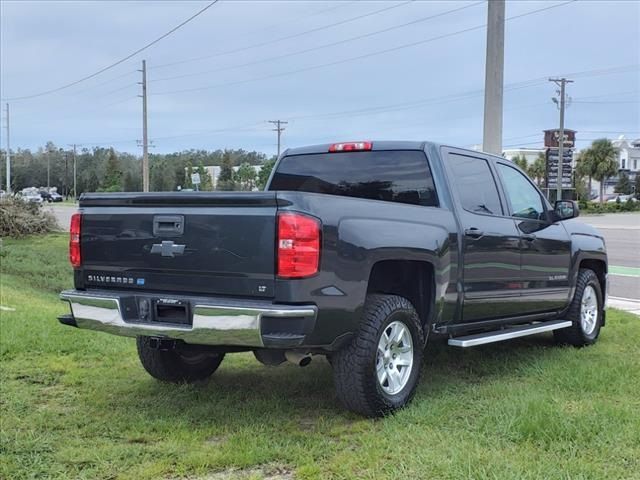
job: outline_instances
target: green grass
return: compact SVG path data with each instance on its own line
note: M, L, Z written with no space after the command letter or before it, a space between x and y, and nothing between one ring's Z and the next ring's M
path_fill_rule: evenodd
M640 318L612 310L598 345L582 349L555 347L550 335L468 350L449 349L438 340L428 346L424 377L412 406L392 417L374 421L346 413L335 400L330 367L322 358L303 369L291 366L264 368L248 354L230 354L209 381L198 385L163 385L150 378L139 365L133 340L60 326L55 317L68 310L55 294L72 283L66 257L66 234L3 243L1 304L16 310L1 312L0 329L0 479L38 478L135 479L201 478L344 479L348 478L435 479L623 479L640 478Z

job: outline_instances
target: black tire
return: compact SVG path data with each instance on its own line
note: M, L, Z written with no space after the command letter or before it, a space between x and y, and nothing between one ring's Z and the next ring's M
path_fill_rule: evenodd
M590 345L597 341L602 326L603 312L603 297L600 284L597 276L595 272L589 269L580 269L578 275L575 294L565 318L573 322L571 327L566 328L554 331L555 340L560 344L566 344L580 347ZM591 287L595 293L597 304L597 309L595 325L591 331L585 331L581 321L581 310L583 297L588 287Z
M140 360L146 371L153 377L162 381L175 383L200 381L206 379L216 371L224 357L224 353L207 352L200 349L190 349L178 346L169 350L150 348L150 337L137 337L137 349Z
M367 296L362 320L359 329L351 343L332 355L331 361L338 398L348 410L370 417L378 417L387 415L405 406L412 398L418 385L422 367L424 344L424 334L418 314L408 299L394 295L371 294ZM379 381L376 371L378 356L378 344L387 327L396 320L402 322L408 329L413 347L413 362L404 387L394 394L387 393Z

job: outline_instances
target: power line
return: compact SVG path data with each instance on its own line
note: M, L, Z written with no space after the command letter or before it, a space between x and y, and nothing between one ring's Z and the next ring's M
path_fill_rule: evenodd
M57 92L68 88L95 77L130 59L136 55L156 44L176 31L206 11L220 0L213 0L213 1L190 17L159 37L140 48L123 58L91 74L72 82L59 87L34 94L9 98L6 100L22 100L34 98Z
M471 91L447 95L442 95L414 101L360 109L319 114L313 114L293 116L289 116L289 120L297 120L311 118L325 117L336 118L354 116L376 113L385 113L391 111L410 109L427 105L447 103L463 99L482 96L483 90L480 89ZM548 76L544 76L528 80L513 83L505 85L505 91L511 91L541 85L547 83ZM601 69L579 72L581 77L604 75L608 69L608 73L617 73L623 68L629 68L630 66L614 67L607 69ZM640 65L631 65L637 70ZM576 76L573 74L564 74L567 76Z
M156 93L153 95L168 95L180 93L185 93L208 90L217 88L242 84L286 76L350 62L396 51L416 46L451 37L465 33L486 28L486 23L472 27L414 42L408 43L385 49L322 64L314 65L294 70L248 79L200 87L161 92ZM525 13L506 18L506 21L524 17L569 4L578 0L570 0L565 2L530 11Z
M404 6L415 0L408 0L401 3L389 6L364 14L356 16L337 22L332 23L294 34L247 46L197 57L154 66L155 69L187 63L237 53L256 48L267 46L281 41L288 40L326 29L331 28L358 20Z
M267 63L319 50L336 46L389 32L398 29L413 25L450 14L485 3L485 0L460 7L431 15L407 22L382 29L341 40L297 51L240 64L217 69L212 69L174 76L157 78L151 81L155 82L171 80L190 77L213 73L219 73L225 71L237 69L264 63Z

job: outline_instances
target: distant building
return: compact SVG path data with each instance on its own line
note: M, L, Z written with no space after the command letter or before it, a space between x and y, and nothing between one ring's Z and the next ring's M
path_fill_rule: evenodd
M624 135L620 135L617 140L613 140L612 143L617 149L618 174L605 181L605 194L613 194L621 174L626 173L633 183L636 177L640 172L640 138L633 140L626 139Z
M503 157L507 158L508 160L513 161L517 157L524 157L526 160L528 165L532 164L538 157L540 154L545 155L545 148L513 148L503 150Z
M205 166L204 168L212 180L212 185L214 190L217 188L218 180L221 170L221 166ZM258 175L263 165L252 165L252 167L255 171L257 176ZM234 166L232 171L236 172L239 170L240 166ZM194 173L198 167L193 167Z
M640 166L640 138L631 141L626 139L624 135L622 135L611 143L618 149L617 157L620 171L626 171L635 175L638 171Z

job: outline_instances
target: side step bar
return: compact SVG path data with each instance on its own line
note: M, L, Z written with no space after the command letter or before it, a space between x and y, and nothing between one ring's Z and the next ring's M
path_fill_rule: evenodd
M554 320L552 321L542 322L500 330L485 332L477 334L452 338L448 339L448 345L460 347L469 347L508 340L554 330L572 326L572 321L562 320Z

